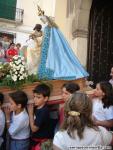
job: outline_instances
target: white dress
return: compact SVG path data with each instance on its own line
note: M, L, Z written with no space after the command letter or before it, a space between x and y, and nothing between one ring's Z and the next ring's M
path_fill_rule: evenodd
M28 41L27 54L27 61L28 73L29 75L33 74L37 74L39 62L40 60L40 53L41 49L40 46L41 48L42 37L37 37L36 40L31 39Z

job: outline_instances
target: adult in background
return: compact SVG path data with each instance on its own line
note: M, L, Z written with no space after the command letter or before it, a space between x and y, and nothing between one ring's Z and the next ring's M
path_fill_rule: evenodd
M18 55L18 52L16 48L15 50L15 44L13 43L11 43L9 47L9 49L7 49L6 54L6 58L7 62L11 62L13 57L13 56Z

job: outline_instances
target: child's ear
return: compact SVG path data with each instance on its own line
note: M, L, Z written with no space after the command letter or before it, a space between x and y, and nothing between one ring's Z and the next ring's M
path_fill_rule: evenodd
M22 106L21 104L17 104L19 105L17 106L19 109L23 107Z
M103 91L102 95L105 96L105 93Z
M47 95L44 99L45 102L48 101L48 97Z

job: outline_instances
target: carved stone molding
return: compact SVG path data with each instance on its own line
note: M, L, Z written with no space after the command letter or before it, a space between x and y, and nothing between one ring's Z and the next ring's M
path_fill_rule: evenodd
M13 26L11 26L7 24L0 24L0 31L7 31L20 32L30 34L32 32L30 30L26 30L23 28L16 28L18 27L11 25Z
M88 36L88 31L86 30L79 29L75 30L72 34L74 39L75 38L82 37L83 38L87 38Z

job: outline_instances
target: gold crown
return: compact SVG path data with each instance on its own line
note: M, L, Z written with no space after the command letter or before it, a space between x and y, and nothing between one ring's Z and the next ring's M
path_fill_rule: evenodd
M39 15L44 15L44 11L41 9L39 5L37 5L38 11L38 15L41 16Z

